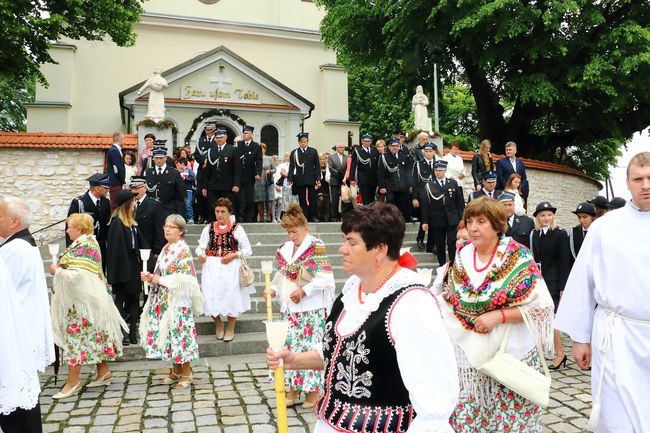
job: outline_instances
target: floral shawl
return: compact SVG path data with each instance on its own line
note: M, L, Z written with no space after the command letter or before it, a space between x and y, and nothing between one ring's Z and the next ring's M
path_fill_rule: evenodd
M456 260L450 273L448 286L438 297L442 314L451 336L462 353L458 356L459 376L463 385L474 388L489 385L490 379L486 377L476 377L480 374L476 369L495 354L502 342L505 325L498 325L485 335L474 331L474 321L482 314L497 309L518 307L522 315L526 316L530 329L523 323L513 323L507 351L521 359L526 352L535 347L535 341L539 341L547 352L552 352L553 348L553 302L538 267L533 260L530 250L506 236L502 236L499 241L493 263L484 280L478 287L474 287L467 274L459 252L456 256ZM484 388L476 392L485 397L491 392ZM469 245L463 248L475 248Z
M281 253L279 249L276 253L277 271L281 273L290 280L299 284L297 281L299 277L309 282L317 272L322 271L331 272L331 267L330 262L326 253L326 249L324 243L320 239L312 238L311 244L293 263L289 263ZM310 277L303 274L306 270L312 276ZM300 275L302 269L303 275Z
M128 327L121 317L113 302L102 268L100 248L93 234L80 236L64 251L53 280L53 294L51 306L51 311L55 344L63 345L68 312L74 309L82 317L99 329L106 331L110 337L119 343L122 339L120 327L128 331Z

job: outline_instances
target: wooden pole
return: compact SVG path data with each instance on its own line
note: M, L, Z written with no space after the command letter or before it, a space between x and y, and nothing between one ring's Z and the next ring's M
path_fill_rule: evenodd
M284 382L284 369L281 363L274 371L275 391L276 396L277 418L278 433L288 433L288 425L286 401L286 394ZM267 321L273 321L272 310L271 292L270 285L270 274L265 274L265 288L267 308Z

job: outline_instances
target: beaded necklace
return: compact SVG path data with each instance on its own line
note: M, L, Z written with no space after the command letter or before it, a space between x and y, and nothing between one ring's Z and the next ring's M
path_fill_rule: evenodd
M481 268L477 268L477 259L478 253L476 247L474 250L473 262L474 270L478 273L485 271L489 267L493 260L496 253L499 242L497 242L485 266Z
M379 283L374 292L375 292L382 288L383 286L401 267L398 262L396 263L392 270L388 273L384 279ZM363 300L362 295L362 285L360 281L358 288L358 299L360 304L364 304L365 301Z

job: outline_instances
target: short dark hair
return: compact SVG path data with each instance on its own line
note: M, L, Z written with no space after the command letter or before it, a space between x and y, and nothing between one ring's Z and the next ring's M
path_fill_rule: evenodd
M154 140L156 140L156 138L154 134L152 133L147 133L144 137L144 139L151 138Z
M178 161L179 164L183 165L187 165L187 159L183 158L180 158Z
M232 207L233 207L232 203L228 198L222 197L218 199L217 199L213 206L212 207L213 212L215 211L217 207L223 207L227 208L228 212L232 214Z
M405 221L399 209L392 204L381 202L373 202L372 204L357 207L344 215L342 220L341 231L346 235L352 232L358 233L364 241L367 251L381 244L385 244L388 249L387 255L390 259L397 260L400 256L400 251L405 233Z
M449 145L449 147L450 149L454 147L459 148L460 150L460 146L458 142L456 141L452 141Z

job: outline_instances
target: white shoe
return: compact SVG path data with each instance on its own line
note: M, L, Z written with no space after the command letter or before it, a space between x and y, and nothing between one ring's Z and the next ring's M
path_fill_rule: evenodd
M90 382L86 385L89 388L104 386L110 385L111 383L112 375L110 371L105 374L105 375L98 379Z
M79 381L76 385L71 388L68 392L64 393L60 392L52 396L52 398L57 400L62 399L64 399L75 395L82 389L82 385Z

